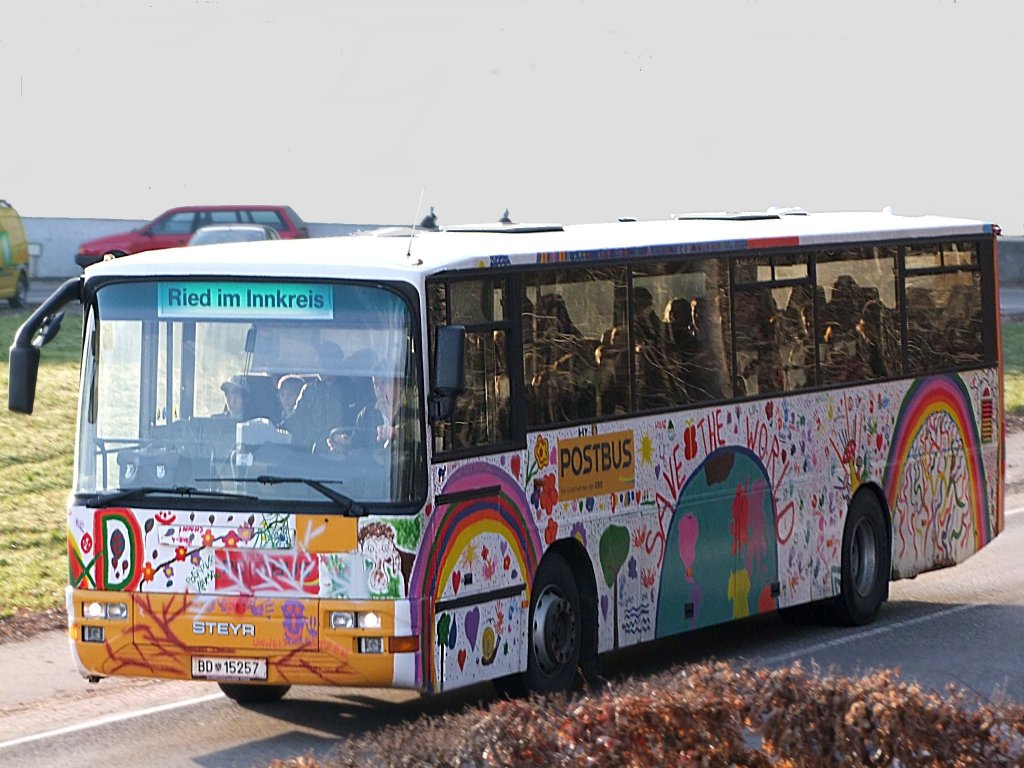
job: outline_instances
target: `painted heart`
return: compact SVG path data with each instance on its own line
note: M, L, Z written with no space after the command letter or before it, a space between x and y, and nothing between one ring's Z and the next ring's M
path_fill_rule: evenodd
M466 635L471 649L475 650L475 644L480 623L480 609L475 607L466 614L464 625Z
M516 455L511 458L511 468L513 473L517 480L518 480L520 476L521 464L521 459L519 455Z
M687 460L693 459L697 455L696 427L691 425L684 430L684 455Z
M457 658L460 670L463 670L464 668L467 656L467 653L465 649L460 649L457 654Z
M462 576L461 571L455 571L452 575L452 583L454 591L457 594L461 585L462 580Z
M433 508L432 504L428 503L425 508L425 514L426 516L430 516L432 512Z

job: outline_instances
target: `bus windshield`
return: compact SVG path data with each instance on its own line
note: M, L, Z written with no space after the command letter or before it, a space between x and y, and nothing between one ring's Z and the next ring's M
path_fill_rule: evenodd
M98 505L129 498L134 506L173 505L173 498L199 494L216 501L241 496L274 502L417 504L424 496L423 414L415 328L410 307L399 293L377 285L169 279L149 282L111 283L100 288L88 312L83 370L84 396L79 418L75 494L92 496Z

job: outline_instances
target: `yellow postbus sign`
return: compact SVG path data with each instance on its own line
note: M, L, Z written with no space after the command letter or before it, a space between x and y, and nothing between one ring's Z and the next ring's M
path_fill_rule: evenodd
M558 441L559 499L568 500L624 491L633 489L635 481L634 438L631 429L617 432L567 439Z

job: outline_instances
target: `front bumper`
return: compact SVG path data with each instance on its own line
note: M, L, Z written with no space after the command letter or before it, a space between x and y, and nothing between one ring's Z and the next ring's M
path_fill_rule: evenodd
M415 674L419 644L411 628L412 601L368 601L148 594L83 590L69 590L69 632L73 655L83 676L92 678L118 675L175 679L217 679L193 674L193 657L207 659L266 660L266 679L250 681L274 684L297 684L416 688ZM380 619L378 628L331 629L329 618L332 611L374 612ZM126 619L90 618L86 616L104 612L91 606L98 603L128 603ZM364 638L380 638L381 652L367 652ZM230 678L230 682L251 682L244 679Z

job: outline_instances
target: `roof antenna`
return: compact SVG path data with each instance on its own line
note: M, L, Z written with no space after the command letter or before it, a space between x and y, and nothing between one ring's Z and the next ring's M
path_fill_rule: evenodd
M504 212L498 223L505 225L510 225L513 223L510 217L510 213L508 208L505 208Z
M410 234L410 238L407 251L407 258L411 258L411 250L413 239L417 226L416 220L418 219L422 204L422 200L425 192L425 187L422 187L413 224ZM425 229L438 230L437 218L432 205L428 214L419 222L419 226Z

